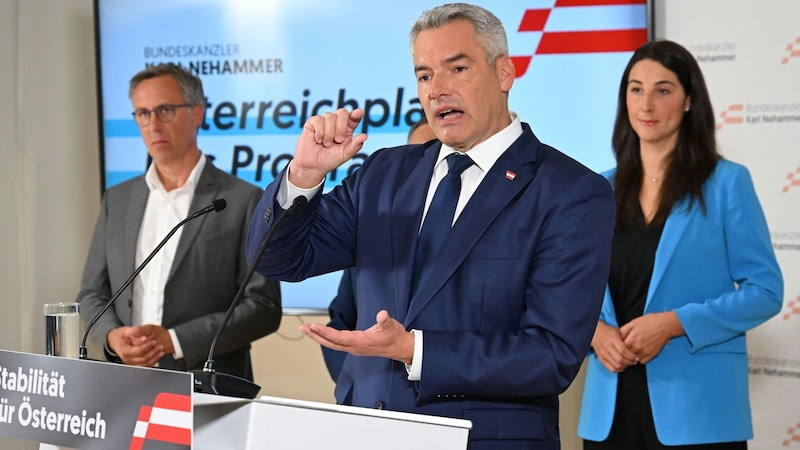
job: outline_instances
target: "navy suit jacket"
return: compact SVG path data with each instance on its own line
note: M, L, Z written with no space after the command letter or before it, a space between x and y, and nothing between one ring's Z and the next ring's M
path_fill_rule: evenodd
M423 272L416 295L410 292L412 264L429 182L441 143L437 141L376 151L361 168L328 194L314 196L304 208L286 218L256 268L266 276L293 281L356 265L357 330L374 326L376 314L383 309L409 329L424 331L421 381L409 382L404 364L384 358L347 356L336 386L336 398L339 403L472 420L469 448L513 448L552 449L558 446L558 395L569 386L582 364L597 322L608 274L615 205L610 185L604 178L556 150L539 142L526 123L521 136L503 153L475 191L440 250ZM281 210L275 198L281 177L267 188L252 223L247 245L250 259Z
M326 326L341 330L353 330L357 322L357 315L356 302L354 290L355 282L355 271L352 267L343 271L336 297L331 302L328 309L331 321ZM341 371L347 353L321 346L324 360L327 369L332 379L336 381Z

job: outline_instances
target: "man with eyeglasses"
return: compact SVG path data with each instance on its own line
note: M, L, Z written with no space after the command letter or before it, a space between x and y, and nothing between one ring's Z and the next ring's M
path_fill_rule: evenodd
M113 295L177 223L217 199L224 199L228 205L221 213L201 216L180 227L135 279L131 289L126 289L90 330L90 338L103 352L104 359L132 365L180 370L202 369L214 336L248 269L244 249L247 228L261 194L261 189L216 168L197 146L198 130L203 120L206 102L201 80L174 63L145 68L131 79L128 94L134 108L133 115L152 161L145 174L111 188L105 193L85 267L78 297L85 321L93 319ZM249 348L252 342L278 329L282 315L279 283L254 273L218 342L214 358L215 370L253 380Z

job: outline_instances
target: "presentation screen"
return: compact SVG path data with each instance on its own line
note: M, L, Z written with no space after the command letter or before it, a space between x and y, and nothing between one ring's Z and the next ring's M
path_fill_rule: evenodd
M360 130L370 136L361 153L328 175L324 186L327 191L359 167L367 155L380 148L404 144L409 126L421 116L409 46L409 29L421 12L442 3L429 0L382 2L362 0L282 0L260 1L232 0L95 0L102 176L103 189L144 173L148 163L147 152L131 114L132 108L127 95L129 78L145 67L164 62L178 63L202 78L208 105L198 140L201 150L217 167L263 188L287 165L304 122L312 115L333 111L338 107L366 109ZM530 125L537 137L599 172L614 166L610 143L619 79L632 51L648 39L649 7L645 0L490 0L472 2L488 8L504 23L517 74L509 98L511 109ZM337 289L341 273L332 273L295 283L282 283L284 312L290 314L325 312Z

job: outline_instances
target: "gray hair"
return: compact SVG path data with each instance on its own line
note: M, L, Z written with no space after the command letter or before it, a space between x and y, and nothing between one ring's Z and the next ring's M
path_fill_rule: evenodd
M410 43L412 60L414 56L414 45L420 32L441 27L456 21L464 21L470 24L474 30L476 41L481 47L489 63L493 64L498 58L509 54L506 32L501 21L489 11L481 7L465 3L449 3L423 12L411 28L410 37Z
M139 72L130 79L128 95L132 101L133 94L139 83L145 80L165 75L170 75L178 82L184 101L193 105L197 105L205 107L206 101L201 80L187 70L180 66L172 63L164 63L156 65L150 66Z

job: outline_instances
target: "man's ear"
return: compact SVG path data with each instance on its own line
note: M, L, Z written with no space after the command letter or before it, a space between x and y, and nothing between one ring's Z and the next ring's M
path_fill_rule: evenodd
M195 129L198 129L201 125L203 121L205 109L205 104L201 105L196 105L192 107L192 122Z
M515 79L515 67L509 55L504 55L497 59L496 66L498 71L498 75L501 85L501 90L506 93L509 92Z

